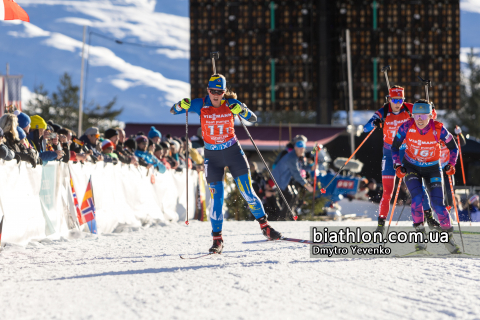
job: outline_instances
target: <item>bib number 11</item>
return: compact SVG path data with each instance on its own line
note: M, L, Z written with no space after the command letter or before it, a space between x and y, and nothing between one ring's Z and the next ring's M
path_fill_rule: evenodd
M222 135L224 130L224 125L217 125L216 128L217 126L219 133L217 134ZM213 125L209 126L208 127L210 131L210 134L211 136L215 135L214 128L215 130L215 126ZM227 135L229 133L230 129L231 128L226 128Z

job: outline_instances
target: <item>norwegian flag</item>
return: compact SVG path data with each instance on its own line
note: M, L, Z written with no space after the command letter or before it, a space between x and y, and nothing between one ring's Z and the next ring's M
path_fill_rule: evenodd
M80 208L80 207L76 193L73 182L72 178L70 176L70 182L73 196L75 208L76 208L77 217L79 224L79 225L83 225L86 222L82 215Z
M0 20L22 20L28 22L30 22L28 14L13 0L0 0Z
M97 232L96 222L95 217L95 208L92 189L91 178L90 179L87 186L87 187L82 203L81 208L81 212L82 218L88 225L91 232L92 233L96 234Z

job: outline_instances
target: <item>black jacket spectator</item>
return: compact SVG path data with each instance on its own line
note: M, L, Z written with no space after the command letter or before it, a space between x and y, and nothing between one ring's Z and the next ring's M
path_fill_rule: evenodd
M2 129L0 127L0 159L2 159L8 161L12 160L13 159L15 155L12 150L9 149L4 143L4 134Z

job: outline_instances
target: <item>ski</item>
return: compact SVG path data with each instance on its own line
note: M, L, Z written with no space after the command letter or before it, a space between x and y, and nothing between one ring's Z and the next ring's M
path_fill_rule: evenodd
M203 254L198 256L192 257L181 255L180 256L181 259L197 259L213 255L215 255L215 253L209 253L207 254Z
M323 242L319 243L315 243L309 240L290 238L283 237L277 240L271 240L267 239L263 240L245 241L241 243L245 244L262 243L266 242L285 241L301 243L306 244L326 244Z
M426 250L417 250L403 255L396 255L396 257L404 257L421 256L430 256L434 255Z

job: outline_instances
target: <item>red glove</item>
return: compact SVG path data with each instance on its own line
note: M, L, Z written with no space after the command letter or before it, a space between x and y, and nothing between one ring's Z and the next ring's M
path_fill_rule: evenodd
M399 165L400 166L397 166L395 170L396 172L396 176L401 179L402 178L404 178L406 174L406 170L403 166Z
M447 164L444 169L446 174L449 175L454 175L455 173L455 167L450 165L451 164Z

